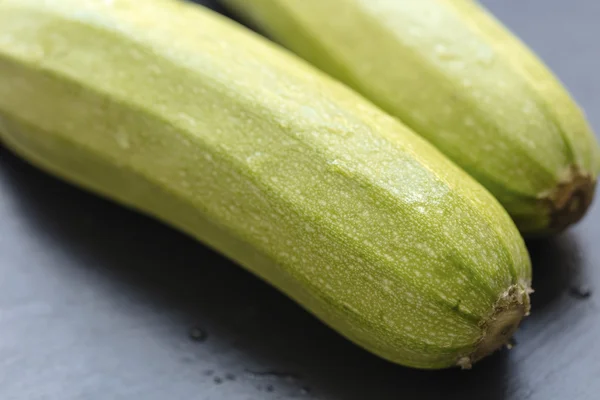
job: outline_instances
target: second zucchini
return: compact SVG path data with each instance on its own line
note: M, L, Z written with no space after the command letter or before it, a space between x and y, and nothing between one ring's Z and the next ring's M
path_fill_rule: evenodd
M323 70L357 90L389 113L397 117L432 143L490 190L509 212L523 233L537 235L561 231L581 218L591 203L600 162L598 145L583 114L560 83L533 53L473 0L222 0L274 38Z

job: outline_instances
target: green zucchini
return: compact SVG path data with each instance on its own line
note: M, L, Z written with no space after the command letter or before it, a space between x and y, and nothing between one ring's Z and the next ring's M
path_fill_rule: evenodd
M428 140L492 192L508 211L524 234L541 235L558 232L581 219L592 201L600 163L600 151L596 140L582 112L552 73L521 43L475 1L469 0L222 0L272 37L333 76L352 87Z
M353 342L393 362L420 368L466 367L506 343L529 308L530 263L522 238L507 213L491 195L428 143L346 87L241 26L204 8L174 1L100 0L1 0L0 5L0 137L4 144L38 167L79 186L172 225L207 244L278 288Z

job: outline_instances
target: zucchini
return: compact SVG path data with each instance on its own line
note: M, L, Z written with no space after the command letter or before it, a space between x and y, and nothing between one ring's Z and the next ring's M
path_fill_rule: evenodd
M474 0L420 0L416 1L358 0L222 0L228 5L272 37L328 73L350 86L423 136L492 192L508 211L524 234L538 236L559 232L582 218L592 201L600 163L600 151L596 140L582 112L564 88L539 59Z
M72 183L172 225L207 244L278 288L353 342L393 362L420 368L466 367L506 343L529 308L531 268L523 240L507 213L486 190L421 138L346 87L241 26L206 9L177 1L99 0L1 0L0 5L0 138L5 144L33 164Z

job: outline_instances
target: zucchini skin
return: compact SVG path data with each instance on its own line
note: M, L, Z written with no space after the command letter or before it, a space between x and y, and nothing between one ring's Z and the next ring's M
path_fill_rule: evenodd
M187 233L230 258L279 289L353 342L393 362L420 368L467 366L496 348L481 350L492 321L505 309L517 310L511 330L527 312L531 270L523 239L505 211L489 193L424 140L344 86L235 23L202 8L175 1L93 0L4 0L0 2L0 141L35 165L74 184L156 218Z
M474 0L430 0L408 1L378 0L220 0L270 36L315 65L356 90L424 137L491 191L512 216L522 233L533 236L547 235L561 231L582 219L593 199L597 177L600 168L600 147L583 113L560 82L534 54Z

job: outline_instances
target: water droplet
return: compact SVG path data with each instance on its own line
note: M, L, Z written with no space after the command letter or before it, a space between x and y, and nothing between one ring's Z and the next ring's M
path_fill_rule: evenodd
M310 119L314 119L318 117L318 113L311 107L307 106L302 106L300 110L301 114L306 118Z
M148 68L153 74L160 75L162 72L162 70L158 65L154 64L150 64L148 67Z
M127 133L126 133L122 131L118 131L116 135L116 139L119 146L123 149L129 149L131 146Z
M442 60L451 60L456 58L456 57L445 45L441 44L436 44L434 47L434 52L436 53L437 57L441 59Z
M195 119L189 115L183 112L179 112L178 115L179 118L184 121L190 124L191 125L195 126L197 123Z
M526 114L530 114L532 113L534 109L534 105L530 102L528 102L523 106L522 111Z
M134 48L135 49L130 50L130 55L134 60L138 60L138 61L142 59L143 57L143 53L138 50Z
M203 342L207 340L208 336L207 332L197 327L195 327L190 330L190 338L195 341L199 342Z
M494 62L495 58L495 54L492 49L484 49L478 54L477 59L478 64L482 65L483 66L488 66L492 64Z
M310 394L310 388L306 387L302 387L300 391L301 395L306 395Z
M583 286L579 287L575 286L569 289L569 295L574 298L580 300L586 299L590 297L591 297L592 293L591 289L589 287Z
M235 375L231 373L228 373L225 375L225 379L232 381L236 380L236 376Z

